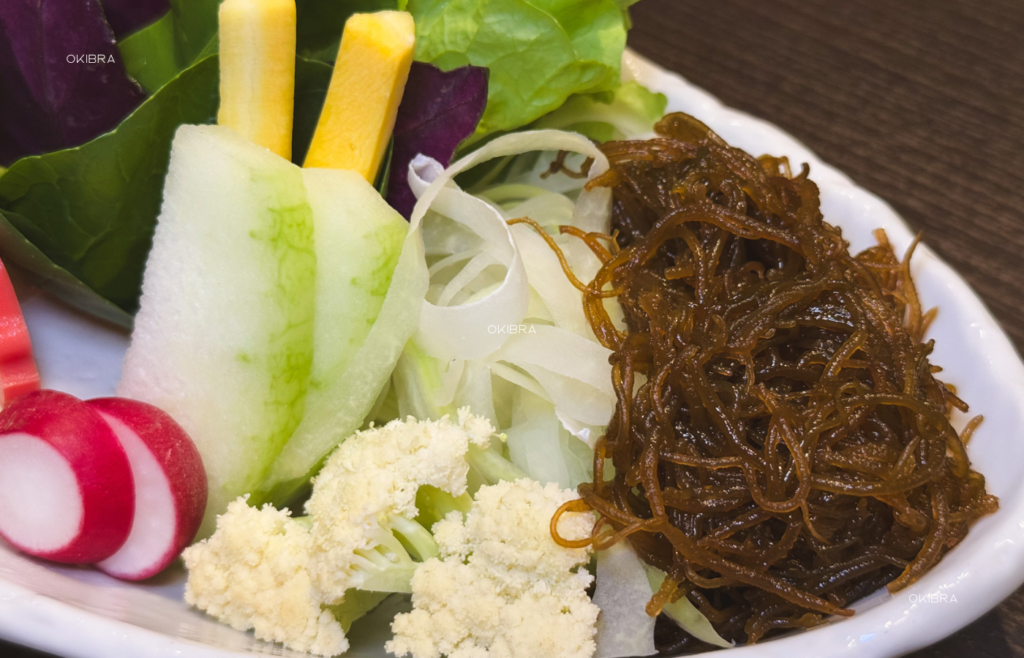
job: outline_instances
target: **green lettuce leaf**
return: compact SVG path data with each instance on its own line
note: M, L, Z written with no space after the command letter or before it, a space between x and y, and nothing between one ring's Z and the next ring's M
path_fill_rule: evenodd
M21 159L0 177L0 254L27 269L64 300L88 312L122 324L137 310L143 272L160 206L173 136L180 125L214 123L219 103L219 73L217 56L206 58L177 76L152 96L114 130L79 147ZM330 79L331 67L299 58L296 63L295 149L301 154L307 149Z
M601 92L574 96L559 108L536 121L531 127L535 129L553 128L581 133L593 140L600 142L621 139L634 139L653 132L654 124L664 116L668 99L662 94L653 92L634 81L630 81L611 92Z
M68 302L74 306L96 317L126 328L131 328L132 316L119 307L105 299L66 270L56 265L14 227L11 219L12 215L0 209L0 250L2 250L4 264L8 266L16 266L28 274L35 285Z
M623 14L626 27L629 30L632 26L632 22L628 12L628 8L640 0L615 0L620 7Z
M172 16L174 20L175 40L179 65L184 69L200 60L204 55L212 54L209 49L210 43L216 36L218 29L218 11L221 0L170 0Z
M181 72L211 55L217 54L218 11L220 0L170 0L170 11L155 22L120 40L118 44L122 60L129 73L148 93L153 94Z
M446 70L469 64L490 68L488 104L473 139L478 139L492 133L518 128L559 107L573 94L611 90L619 85L621 56L626 42L626 23L622 0L409 0L408 9L415 17L417 34L416 59L433 63Z

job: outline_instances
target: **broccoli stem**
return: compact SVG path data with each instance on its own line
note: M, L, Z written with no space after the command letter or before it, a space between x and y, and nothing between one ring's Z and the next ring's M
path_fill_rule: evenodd
M416 520L422 527L432 529L434 524L456 509L464 515L468 513L472 504L472 498L467 492L456 498L447 492L429 485L424 485L417 490L416 505L419 512Z
M341 625L346 635L355 621L364 616L372 610L392 593L386 592L376 592L351 589L346 592L341 604L328 606L328 608Z
M438 547L431 533L422 525L416 521L410 520L402 516L394 516L390 521L390 525L398 538L416 560L421 562L438 555Z
M511 482L527 477L527 474L501 454L496 447L502 444L494 440L491 448L481 448L475 445L470 445L467 457L471 469L470 490L474 493L482 485L493 485L502 480Z
M352 580L357 589L365 591L411 593L411 577L419 563L414 561L405 553L405 558L392 561L373 549L357 551L352 564L357 574Z
M358 590L382 592L411 592L411 576L419 563L413 559L400 538L395 534L394 519L381 520L379 527L368 533L372 548L355 549L353 563L354 570L352 582ZM437 551L432 537L421 528L422 533L417 533L413 528L399 522L405 530L414 537L412 542L417 546L416 550L429 551L432 544ZM424 543L423 532L429 537L429 544Z

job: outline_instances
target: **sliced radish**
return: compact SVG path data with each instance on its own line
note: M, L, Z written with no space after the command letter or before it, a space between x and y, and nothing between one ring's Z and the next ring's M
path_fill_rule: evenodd
M111 428L92 407L69 394L42 389L20 397L0 412L0 533L14 546L26 553L54 561L69 563L92 563L111 557L125 542L132 526L135 496L128 457Z
M105 398L87 401L110 426L126 451L131 466L136 496L136 513L129 538L117 552L97 565L100 569L113 576L127 580L140 580L152 576L166 568L195 537L204 514L207 497L207 480L199 452L187 434L169 415L153 405L123 398Z
M15 291L5 268L0 261L0 387L3 396L0 402L5 404L24 394L39 389L40 377L33 357L29 333Z

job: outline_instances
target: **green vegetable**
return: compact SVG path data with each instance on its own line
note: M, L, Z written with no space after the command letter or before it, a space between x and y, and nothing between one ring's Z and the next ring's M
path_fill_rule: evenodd
M173 0L170 14L122 43L124 62L154 94L114 130L80 147L18 161L0 180L0 252L28 268L67 301L122 324L137 308L143 268L160 203L171 138L178 125L213 123L218 105L216 59L206 55L216 51L216 0ZM619 58L626 39L622 10L614 0L574 3L563 0L461 0L445 3L434 0L412 1L408 8L417 19L418 55L446 66L470 62L491 67L488 107L475 137L520 126L557 107L572 94L613 89L618 81ZM294 156L300 162L308 147L330 78L330 67L300 58L296 65ZM326 40L332 20L340 23L351 11L380 8L388 3L383 0L332 1L299 0L299 48L306 52L332 47ZM186 69L161 87L177 66Z
M446 70L468 64L488 67L490 71L487 107L475 134L476 139L495 132L511 130L524 125L557 108L573 94L611 90L618 86L622 53L626 43L626 23L622 5L613 0L409 0L408 9L416 18L417 38L416 59L433 63Z
M132 315L101 296L69 272L55 264L12 225L8 218L9 214L0 209L0 243L3 249L3 258L6 265L16 265L29 273L37 286L64 300L79 309L96 317L126 328L132 325Z
M316 253L318 258L315 345L316 356L311 381L311 395L315 396L344 374L378 318L408 231L408 223L390 207L370 185L355 172L345 170L303 169L303 177L309 202L314 212Z
M576 489L580 483L592 481L593 461L593 451L591 447L565 429L557 418L554 405L534 394L524 390L515 397L512 425L505 430L511 460L533 478L541 482L557 482L561 488Z
M639 139L653 132L653 125L664 116L668 100L663 94L650 91L633 80L622 85L613 91L574 95L558 108L530 124L527 129L557 129L580 133L592 140L599 142L623 139ZM459 176L459 183L468 190L484 189L508 176L508 167L514 158L507 158L483 165ZM532 168L541 156L535 153L517 156L515 169L519 170ZM492 188L487 191L488 197L501 198L501 189Z
M285 502L309 480L327 454L360 427L386 385L404 346L415 330L427 283L422 242L417 234L410 234L405 241L388 290L376 320L342 376L321 383L318 387L318 403L308 405L300 425L275 462L272 470L261 486L256 499Z
M118 48L128 73L138 81L148 93L153 94L182 71L210 56L217 53L217 23L218 10L221 0L170 0L171 10L158 20L119 41Z
M175 42L178 63L183 69L210 53L211 42L215 40L218 28L218 11L221 0L170 0L175 32ZM215 47L212 52L216 52Z
M632 27L631 19L628 12L628 8L640 0L616 0L622 11L624 18L625 24L628 29Z
M395 272L408 232L408 225L359 174L346 170L303 169L303 178L315 219L316 251L318 260L313 370L303 419L252 502L267 500L280 504L287 503L324 456L361 426L374 406L405 341L413 331L409 316L415 313L419 276L408 276L408 268ZM391 296L392 302L385 311L385 301Z
M392 594L388 592L376 592L352 589L347 591L341 604L327 607L342 626L343 631L347 634L355 621L361 618L378 606L384 599Z
M629 81L613 91L579 95L574 96L559 108L537 120L530 128L552 128L581 133L593 140L600 142L621 139L635 139L644 134L653 132L654 124L664 116L668 100L663 94L652 92L635 81Z

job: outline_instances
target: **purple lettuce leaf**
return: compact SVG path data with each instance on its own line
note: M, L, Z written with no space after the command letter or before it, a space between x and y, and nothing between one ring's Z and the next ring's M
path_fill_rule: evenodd
M117 38L120 39L154 22L170 10L169 0L102 0L102 6L108 22Z
M414 61L397 115L393 136L393 148L387 190L387 201L399 212L408 219L417 200L408 184L408 167L412 159L419 153L432 157L447 167L460 143L474 133L486 106L488 85L488 71L487 67L463 66L446 72L431 64Z
M113 128L146 98L144 93L125 71L110 28L97 0L0 0L0 157L0 166L5 166L21 157L79 145Z

